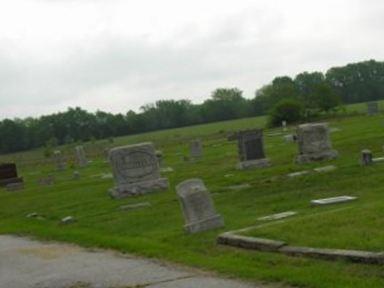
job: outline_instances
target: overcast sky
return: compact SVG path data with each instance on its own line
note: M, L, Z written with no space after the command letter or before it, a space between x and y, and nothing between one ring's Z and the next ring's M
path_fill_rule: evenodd
M253 97L256 89L270 82L275 76L288 75L292 76L303 71L325 71L330 67L369 59L384 60L384 0L238 0L234 1L220 0L123 0L0 0L0 118L36 116L65 110L69 107L79 106L91 111L101 110L114 113L132 110L139 111L140 106L161 99L189 99L196 103L203 102L216 87L237 87L244 91L244 97Z

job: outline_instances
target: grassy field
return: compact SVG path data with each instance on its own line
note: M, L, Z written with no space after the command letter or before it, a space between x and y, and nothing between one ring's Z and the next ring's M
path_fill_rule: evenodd
M39 238L73 242L84 246L113 248L122 251L176 262L258 282L271 282L301 287L384 287L384 270L382 266L356 264L290 257L277 254L243 250L215 245L216 236L225 231L239 229L262 223L256 219L265 215L291 210L299 212L297 216L250 232L255 236L284 240L291 244L318 247L360 249L376 251L384 251L384 185L384 163L368 167L358 166L359 152L365 148L371 149L375 157L382 156L384 115L366 116L358 115L364 108L363 104L346 108L352 114L356 111L356 116L336 117L329 121L331 126L340 130L331 134L335 150L339 151L340 157L333 161L300 165L294 164L293 160L297 152L296 144L283 142L282 135L275 135L278 129L265 131L265 150L273 165L269 168L246 171L238 171L234 169L237 162L237 143L226 141L226 132L242 128L263 127L267 119L260 117L149 133L115 139L114 146L151 140L164 153L166 166L171 166L175 172L164 174L171 183L169 191L120 200L109 199L107 189L113 186L113 179L102 179L102 174L111 172L109 164L105 163L101 154L93 153L92 162L88 167L82 168L71 167L64 172L56 172L52 164L37 164L32 161L42 157L42 150L1 156L0 161L15 159L20 165L20 174L24 177L26 188L21 192L8 192L0 189L0 232L35 236ZM174 188L180 181L195 177L202 178L213 195L216 208L224 217L226 224L225 228L189 236L182 231L183 219ZM351 195L360 197L355 202L326 207L310 207L309 200L340 195ZM198 162L183 161L183 155L188 155L188 140L197 137L204 141L204 157ZM287 173L310 169L330 164L338 166L336 171L308 175L291 179L286 177ZM128 211L118 209L122 205L147 201L151 203L151 207ZM37 179L48 174L56 175L56 184L52 186L38 186ZM64 226L58 224L60 219L69 215L74 216L78 222ZM26 218L25 214L36 212L44 216L43 220ZM247 183L252 187L236 191L227 187ZM81 180L71 180L74 169L81 172ZM89 151L106 143L85 144ZM69 154L72 148L67 148Z

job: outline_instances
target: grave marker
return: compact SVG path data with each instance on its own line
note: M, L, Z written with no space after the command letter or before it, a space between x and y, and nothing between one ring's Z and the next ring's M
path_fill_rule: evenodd
M86 158L85 151L83 146L76 146L75 148L75 152L77 163L80 167L84 167L87 166L88 162Z
M200 139L196 139L190 142L190 156L193 160L194 159L202 157L203 149L202 143Z
M15 183L19 183L23 182L23 180L20 176L19 178L17 172L16 164L12 163L2 163L4 164L0 164L0 186L5 186L8 184Z
M161 178L160 176L159 165L153 144L148 142L139 144L117 147L110 150L109 157L112 168L115 181L115 187L109 190L110 195L114 198L121 198L133 195L145 194L157 190L166 190L169 186L167 178Z
M177 185L176 189L183 213L185 221L184 229L189 233L195 233L222 227L224 226L224 222L221 216L215 212L214 205L209 192L201 179L189 179Z
M375 115L379 113L379 107L378 102L372 101L373 102L368 102L367 105L367 111L368 115L373 116L371 115Z

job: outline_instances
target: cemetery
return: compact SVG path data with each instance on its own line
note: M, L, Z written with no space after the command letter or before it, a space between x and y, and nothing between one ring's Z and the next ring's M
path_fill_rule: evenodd
M257 283L266 282L277 287L326 287L374 287L383 287L384 241L383 217L384 213L384 164L377 160L384 156L383 145L384 117L369 105L370 112L330 117L311 123L290 124L286 122L279 128L267 128L265 116L146 133L116 138L112 144L102 140L95 143L77 143L56 147L50 158L44 160L40 149L12 154L0 155L0 160L9 166L0 166L0 180L4 184L0 191L0 234L12 234L72 243L87 247L111 249L202 269L223 275ZM286 141L288 135L297 135L297 141ZM183 157L199 161L185 161Z

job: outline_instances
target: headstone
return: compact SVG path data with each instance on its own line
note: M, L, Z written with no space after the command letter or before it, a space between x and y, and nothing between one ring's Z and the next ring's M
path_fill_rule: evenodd
M69 224L77 221L76 220L73 216L67 216L63 218L62 218L60 222L62 224Z
M114 198L121 198L133 195L145 194L157 190L165 190L169 188L168 178L160 178L160 173L158 161L153 144L149 142L140 144L117 147L110 150L109 157L112 168L115 181L115 187L109 190L110 195Z
M60 150L55 150L53 154L55 163L56 165L56 170L61 171L65 169L66 168L66 164L62 154Z
M368 102L367 105L367 111L368 115L373 115L378 114L379 110L379 107L378 102L372 101L373 102Z
M73 180L77 180L80 179L80 175L79 171L74 171L72 177Z
M306 175L310 173L310 171L306 170L303 171L293 172L286 175L291 178L292 178L300 176Z
M48 175L48 176L40 178L38 181L39 185L45 185L43 186L52 185L54 184L54 176L52 175Z
M235 138L233 135L228 139L232 139L236 138L238 142L238 146L239 162L237 168L241 170L246 169L257 167L259 168L271 166L269 160L265 157L263 141L263 134L262 129L254 129L252 130L245 130L237 132Z
M225 226L224 225L223 218L218 214L215 211L213 202L209 192L201 179L189 179L177 185L176 189L183 213L185 221L184 229L189 233L195 233Z
M141 203L129 204L120 206L120 209L123 210L134 210L143 208L147 207L151 207L151 203L149 202L139 202Z
M325 166L312 169L316 172L320 172L318 173L325 172L329 172L337 169L338 168L334 165L327 165L329 166Z
M282 130L285 132L287 129L287 124L286 120L283 120L282 123Z
M292 143L296 141L296 136L293 134L287 134L289 135L284 135L283 138L286 143Z
M0 186L5 186L8 184L15 183L19 183L23 182L23 181L22 177L18 177L17 171L16 164L12 163L2 163L4 164L0 164Z
M306 163L314 161L328 160L337 158L338 152L332 149L331 141L329 135L329 129L327 123L317 123L313 124L307 124L299 125L297 131L299 154L296 159L296 162L301 163Z
M76 159L77 163L80 167L84 167L87 166L88 162L86 158L85 151L83 146L76 146L75 149Z
M193 160L194 159L202 157L203 149L202 143L200 139L196 139L190 142L190 156Z
M371 165L373 162L373 156L371 150L365 149L361 151L360 164L364 166Z
M351 196L340 196L336 197L326 198L323 199L311 200L311 204L314 205L325 205L341 203L352 201L357 199L357 197Z

